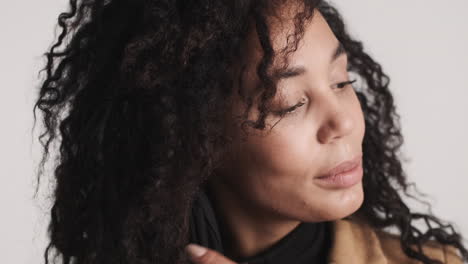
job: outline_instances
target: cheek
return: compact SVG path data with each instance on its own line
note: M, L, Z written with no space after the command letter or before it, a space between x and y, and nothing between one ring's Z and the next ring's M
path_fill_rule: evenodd
M248 144L246 151L250 153L250 158L255 161L255 166L260 167L263 171L268 170L272 175L283 176L305 173L303 172L313 161L316 155L317 148L313 146L312 137L313 133L298 127L278 127L279 123L271 132L268 136L252 138Z
M301 202L310 198L311 184L307 179L314 173L309 169L314 168L313 164L317 162L315 157L314 148L310 143L310 138L305 135L308 133L301 133L301 129L288 129L275 127L268 135L250 137L243 145L239 151L237 156L241 159L238 163L236 180L244 187L239 188L243 195L248 196L251 202L258 205L263 208L270 208L284 213L285 208L301 204ZM271 197L277 197L273 201Z

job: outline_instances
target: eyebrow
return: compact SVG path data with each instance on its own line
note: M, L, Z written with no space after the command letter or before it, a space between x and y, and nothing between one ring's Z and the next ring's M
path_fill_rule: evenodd
M288 68L283 71L282 70L278 70L277 75L278 79L284 79L294 77L302 74L306 72L305 68L301 66L296 66L298 67L292 67ZM339 42L334 50L330 59L330 63L336 60L337 58L346 53L346 51L342 43L340 42Z

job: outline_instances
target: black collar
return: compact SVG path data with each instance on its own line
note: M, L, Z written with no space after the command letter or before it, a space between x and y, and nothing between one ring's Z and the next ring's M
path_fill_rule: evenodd
M294 229L279 241L269 248L251 257L232 260L238 263L261 264L276 264L293 263L297 264L326 263L327 257L332 244L331 237L331 230L332 226L330 222L310 223L312 222L302 222ZM192 215L190 219L190 241L215 250L225 255L225 252L222 243L221 234L211 202L203 189L202 189L194 203L192 209Z

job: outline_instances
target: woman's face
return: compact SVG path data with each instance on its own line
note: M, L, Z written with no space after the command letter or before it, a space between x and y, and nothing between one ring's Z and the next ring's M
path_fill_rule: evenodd
M256 213L269 216L274 215L295 220L315 222L339 219L350 215L359 208L363 200L362 181L350 187L334 189L322 187L316 177L322 175L340 163L362 154L362 144L365 128L362 109L351 84L343 88L337 87L338 83L349 81L347 69L347 54L341 53L338 57L333 58L339 42L320 13L316 12L311 22L305 25L305 34L296 51L290 54L289 67L292 73L281 79L272 105L273 109L285 109L298 103L303 102L293 113L287 114L279 122L280 116L270 115L266 120L267 130L261 133L249 127L247 139L243 140L243 135L238 123L231 122L228 133L233 137L235 143L226 162L215 179L219 188L230 193ZM261 49L255 31L249 36L248 63L242 88L251 91L258 82L256 68L261 56ZM292 29L292 24L288 22L280 26L275 26L272 35L272 43L275 50L281 49L286 43L287 30ZM246 106L235 92L232 100L232 116L241 114ZM258 114L255 103L249 114L249 120L257 120Z

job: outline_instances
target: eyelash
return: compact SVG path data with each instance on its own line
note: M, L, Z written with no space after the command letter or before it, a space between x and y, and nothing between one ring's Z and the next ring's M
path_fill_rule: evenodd
M300 102L295 105L282 110L277 111L277 114L281 116L292 113L299 107L300 107L306 103L304 102ZM337 84L337 87L341 89L345 88L347 85L351 85L352 83L356 82L356 78L355 80L343 82Z

